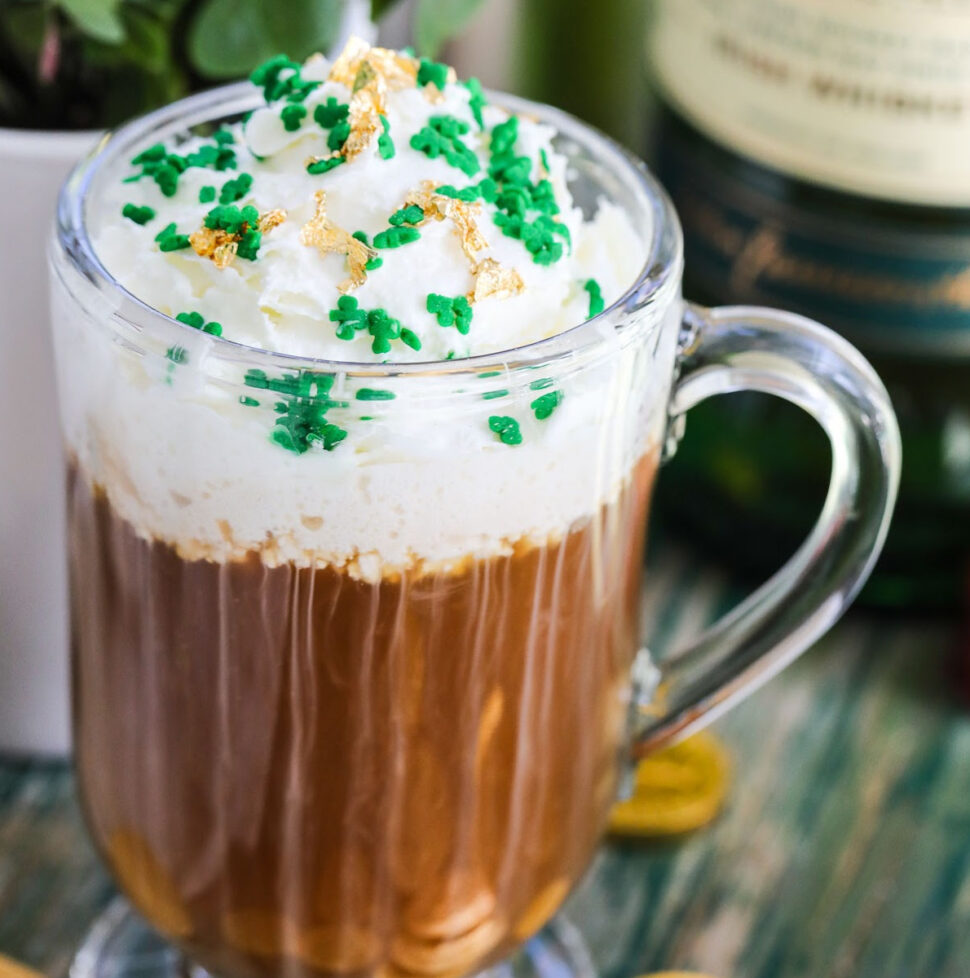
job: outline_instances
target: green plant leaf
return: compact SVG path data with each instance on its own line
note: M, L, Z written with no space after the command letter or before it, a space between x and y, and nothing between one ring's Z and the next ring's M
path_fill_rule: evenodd
M399 0L371 0L371 20L375 22L379 21L392 7L396 6Z
M57 4L74 23L87 35L105 43L120 43L126 37L119 11L121 0L56 0Z
M257 64L278 53L283 53L296 60L302 60L314 52L330 50L337 37L346 0L292 0L269 2L262 0L206 0L190 28L188 43L189 58L197 71L209 78L229 78L247 75Z
M415 43L419 54L430 57L436 56L443 44L462 30L481 5L482 0L418 0L415 14L414 31Z

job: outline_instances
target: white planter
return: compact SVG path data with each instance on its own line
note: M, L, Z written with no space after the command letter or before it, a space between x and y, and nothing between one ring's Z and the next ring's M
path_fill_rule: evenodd
M46 251L59 187L72 165L96 140L97 134L0 129L0 211L4 227L0 239L0 643L0 753L66 754L70 748L67 605L63 473L49 332ZM351 0L344 12L337 51L351 33L373 42L377 32L368 17L369 5L363 0Z
M0 236L0 471L0 752L62 754L69 751L68 640L62 452L57 417L48 314L46 251L58 189L73 163L97 139L94 133L35 132L0 128L0 209L5 230Z

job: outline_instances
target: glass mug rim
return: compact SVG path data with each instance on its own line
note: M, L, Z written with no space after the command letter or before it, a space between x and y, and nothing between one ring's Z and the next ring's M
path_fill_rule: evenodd
M683 239L679 220L667 192L639 158L605 134L560 109L520 97L488 90L489 101L514 113L534 118L592 154L642 202L644 214L650 214L649 239L644 236L645 256L639 272L622 294L599 314L551 336L515 347L458 359L379 363L309 357L263 349L220 336L205 335L210 357L216 361L294 371L321 371L367 377L402 376L452 377L478 373L489 368L537 366L584 352L594 356L608 348L609 343L639 325L630 314L667 298L672 280L678 293L683 258ZM111 302L111 321L121 332L149 336L199 336L196 331L143 301L120 284L103 265L90 237L85 209L93 183L104 171L154 134L170 136L200 124L216 122L264 105L261 93L248 82L238 82L193 95L136 118L105 135L73 169L58 197L53 243L77 273ZM645 230L635 221L637 232Z

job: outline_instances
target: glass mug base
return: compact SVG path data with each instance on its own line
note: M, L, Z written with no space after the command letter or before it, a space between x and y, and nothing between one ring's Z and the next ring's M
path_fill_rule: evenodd
M151 929L131 908L122 897L112 902L95 923L71 964L69 978L209 978L209 972L187 960L180 952ZM478 973L472 978L596 978L596 971L585 942L577 927L560 913L537 934L518 949L512 957Z

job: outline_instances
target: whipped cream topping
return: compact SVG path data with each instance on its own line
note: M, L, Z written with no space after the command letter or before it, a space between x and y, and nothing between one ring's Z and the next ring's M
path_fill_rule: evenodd
M620 333L604 321L596 346L533 369L508 365L477 373L362 377L331 364L289 373L248 369L225 351L220 336L259 348L332 360L382 362L442 360L516 348L574 326L629 287L643 265L650 228L633 229L634 210L645 224L649 208L601 199L591 215L573 204L568 183L581 182L550 126L482 103L477 90L441 76L443 68L354 43L334 66L318 59L261 76L273 98L244 122L141 151L100 175L84 208L90 236L103 264L131 294L186 324L172 327L173 346L143 350L134 336L119 344L110 312L64 255L55 256L53 304L61 409L68 448L87 479L105 489L114 510L144 536L168 542L186 558L227 561L256 552L267 564L335 565L366 581L412 569L422 573L560 538L573 526L603 514L662 440L679 313L673 294L627 313L631 327ZM413 74L406 85L395 79L388 59ZM367 81L372 61L391 82Z
M554 129L520 117L506 154L527 162L513 185L495 163L509 114L456 81L416 83L417 60L396 56L412 73L388 71L378 96L383 114L372 113L350 134L352 156L344 160L337 148L356 108L352 84L369 49L354 41L335 66L318 56L301 67L285 67L274 79L285 94L224 131L232 135L233 169L187 166L170 197L150 174L127 184L119 178L139 171L137 164L108 185L91 218L95 248L106 268L127 290L168 315L194 311L221 324L225 337L256 347L303 356L350 361L428 361L512 349L562 331L587 319L591 309L589 281L609 304L633 281L642 263L643 241L620 209L604 201L590 222L573 204L567 185L567 159L553 147ZM255 261L237 257L224 267L187 247L164 251L155 237L172 223L182 236L198 231L221 200L279 215L280 223L264 233ZM393 227L388 221L417 197L432 217L412 211L417 239L396 247L376 248L362 284L347 287L351 261L341 249L325 251L308 242L307 225L320 208L319 192L325 192L324 218L345 237L359 231L369 244ZM377 351L367 330L349 331L350 339L340 338L334 313L343 295L353 297L359 310L381 309L419 340L411 345L397 340ZM524 207L523 224L542 227L560 258L536 261L524 242L496 224ZM428 306L428 296L467 297L471 314L467 332L442 321ZM214 144L211 137L194 136L168 149L185 159ZM428 193L442 187L468 192L483 183L487 198L464 201ZM462 148L461 165L418 148L422 143ZM143 224L122 216L126 206L150 209L155 215ZM308 160L338 164L322 173L308 171ZM518 189L524 186L547 207L541 212ZM500 287L488 295L489 271ZM293 85L304 98L290 102ZM216 200L207 199L206 186L216 190ZM411 223L397 227L413 235Z

